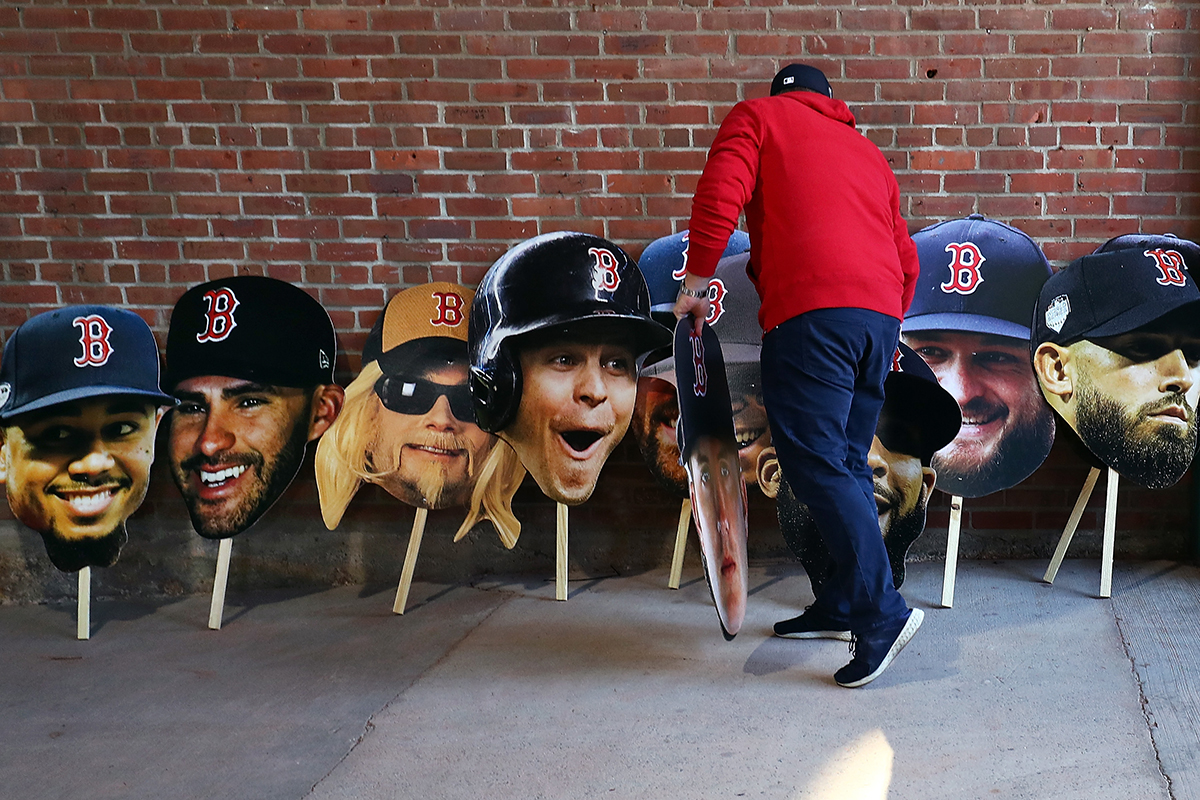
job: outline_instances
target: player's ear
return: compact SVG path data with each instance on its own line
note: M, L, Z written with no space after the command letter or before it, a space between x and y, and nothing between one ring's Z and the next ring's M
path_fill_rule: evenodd
M312 441L320 437L333 423L340 413L344 403L345 393L343 387L335 384L318 386L313 396L311 408L308 441Z
M936 484L936 471L930 466L922 466L922 480L926 497L930 495Z
M757 483L764 495L772 499L776 498L779 491L782 474L774 447L767 447L760 452L756 465Z
M1035 350L1033 360L1033 368L1043 392L1064 402L1069 401L1074 390L1072 372L1068 367L1071 359L1071 348L1048 342L1043 342Z
M4 484L6 480L8 468L9 452L8 442L5 436L2 428L0 428L0 484Z

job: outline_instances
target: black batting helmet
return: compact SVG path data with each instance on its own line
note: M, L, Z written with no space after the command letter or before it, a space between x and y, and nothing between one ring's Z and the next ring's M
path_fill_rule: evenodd
M514 337L586 320L611 320L633 336L638 368L648 352L671 342L671 332L651 318L649 290L634 260L612 242L597 236L575 232L555 232L531 238L510 249L488 270L473 299L469 321L470 382L477 422L485 432L502 431L515 417L521 394L520 362L512 348Z

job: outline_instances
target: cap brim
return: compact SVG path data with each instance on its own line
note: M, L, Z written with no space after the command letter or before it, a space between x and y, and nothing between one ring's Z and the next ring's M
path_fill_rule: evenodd
M1028 341L1031 335L1029 326L988 316L958 313L944 312L927 314L906 318L902 326L902 332L935 331L939 330L996 335Z
M632 312L614 311L612 303L599 301L594 304L578 305L561 313L549 316L539 321L537 326L524 331L514 332L513 337L579 322L596 320L619 321L630 324L635 333L637 356L639 360L655 350L672 345L672 332L662 324L646 316Z
M142 398L157 406L174 406L178 402L176 398L163 393L118 386L94 385L66 390L47 395L19 406L0 410L0 420L8 420L20 415L44 409L54 405L72 401L101 397L118 396Z
M1177 310L1191 306L1200 311L1200 300L1183 298L1180 302L1149 305L1144 304L1117 315L1099 326L1080 335L1079 339L1100 338L1128 333L1151 323ZM1195 327L1200 328L1200 319L1198 319Z
M885 405L889 407L889 412L917 422L921 432L921 443L926 455L931 455L953 441L961 428L961 408L950 393L922 377L900 373L889 373L885 383Z

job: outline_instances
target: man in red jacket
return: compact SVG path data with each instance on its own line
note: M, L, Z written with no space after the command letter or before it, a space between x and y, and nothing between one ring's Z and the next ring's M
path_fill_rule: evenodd
M763 393L779 461L799 500L809 507L836 565L836 571L806 612L788 625L791 638L853 638L851 662L834 675L840 686L859 687L878 677L921 625L923 611L909 608L894 587L888 557L880 535L868 454L883 400L883 385L897 347L900 322L912 299L919 270L916 248L900 215L898 184L882 152L856 130L854 115L832 93L824 73L809 65L791 64L776 74L769 97L741 101L730 111L717 133L693 199L687 273L674 309L677 318L692 314L698 327L707 314L709 279L743 208L752 245L748 273L762 298L759 320L764 332L762 356Z

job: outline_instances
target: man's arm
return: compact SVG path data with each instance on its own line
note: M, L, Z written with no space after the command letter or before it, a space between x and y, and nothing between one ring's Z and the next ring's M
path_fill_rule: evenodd
M920 266L916 247L909 234L907 224L900 214L899 190L893 174L892 182L893 233L900 265L903 273L904 281L902 300L902 311L906 315L914 297L916 285L920 270Z
M761 141L761 130L756 117L743 102L731 110L722 123L711 147L693 198L687 255L687 272L683 286L693 291L699 291L707 286L735 228L742 210L752 195L757 179ZM698 330L708 311L709 303L707 296L699 298L680 293L674 311L677 319L692 313Z

